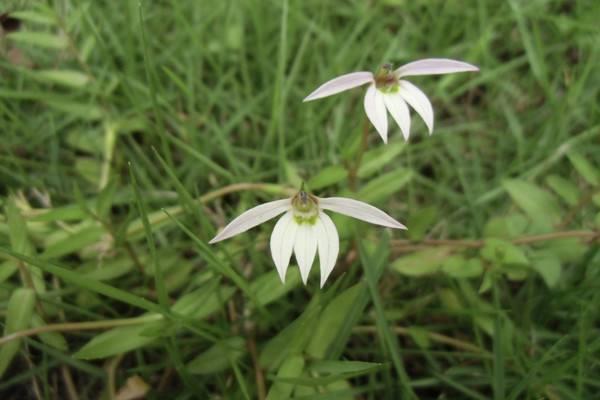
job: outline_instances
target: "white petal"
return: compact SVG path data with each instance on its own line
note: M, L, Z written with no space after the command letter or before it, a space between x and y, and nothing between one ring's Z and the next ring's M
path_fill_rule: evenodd
M410 132L410 115L408 107L406 103L402 97L399 93L395 93L391 94L384 94L384 101L387 109L390 113L400 128L405 140L408 140Z
M318 220L315 226L317 232L316 232L320 265L320 286L322 288L335 265L339 251L339 236L336 228L330 217L323 212L319 212Z
M405 226L384 212L375 207L363 202L347 198L335 197L318 199L320 208L333 211L342 214L361 220L374 224L397 229L406 229Z
M294 245L298 224L293 220L293 211L289 211L281 217L276 224L271 235L270 244L271 254L282 282L285 282L285 277Z
M300 271L303 283L306 284L316 253L317 247L317 241L314 227L305 223L298 226L297 232L294 245L294 252Z
M376 88L375 84L372 84L367 91L364 100L364 108L368 118L374 126L385 143L387 143L387 134L388 128L387 113L382 93Z
M353 73L345 74L331 80L323 84L310 94L303 100L305 102L329 96L373 81L373 74L370 72L355 72Z
M291 208L291 199L283 199L266 203L255 207L243 213L232 221L218 234L208 243L212 244L224 240L248 230L268 220L273 218Z
M399 83L400 86L399 93L402 97L421 117L424 121L428 129L430 134L433 132L434 116L432 105L425 94L417 87L408 81L400 80Z
M473 65L463 62L450 59L438 58L433 58L429 59L425 59L412 62L399 67L395 72L399 78L405 76L428 75L444 74L471 71L479 71L479 68Z

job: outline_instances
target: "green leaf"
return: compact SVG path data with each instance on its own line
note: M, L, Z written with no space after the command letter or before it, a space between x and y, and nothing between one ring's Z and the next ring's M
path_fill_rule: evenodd
M509 239L524 234L529 223L528 219L523 215L519 213L515 213L502 216L492 217L486 224L484 228L484 237L493 237Z
M358 361L350 361L328 360L319 360L312 363L309 368L312 371L322 374L329 374L336 375L352 373L357 373L362 374L374 371L382 368L385 365L381 363L377 363Z
M103 228L99 226L91 226L72 233L65 237L53 243L49 243L45 251L40 257L47 259L57 258L79 251L85 247L99 242L105 233Z
M61 70L54 69L50 70L40 70L35 72L34 77L45 82L54 83L69 87L79 88L83 87L89 83L89 76L81 72L73 70Z
M226 301L228 301L235 292L235 288L228 286L219 286L215 285L211 288L207 288L208 284L199 289L183 296L172 306L172 311L192 319L202 319L214 313L220 309Z
M317 175L313 176L308 182L308 187L311 190L318 190L323 188L328 187L342 181L347 178L347 172L345 168L339 165L335 165L326 167L320 171Z
M560 222L562 213L561 209L553 196L549 193L534 184L520 180L508 180L503 183L504 187L517 204L531 219L539 228L546 230L551 230L552 226Z
M467 260L459 255L451 255L442 263L442 272L454 278L472 278L481 276L483 272L483 267L479 259L473 258Z
M366 202L371 203L376 203L386 200L406 185L413 178L413 174L412 170L399 168L378 177L372 180L359 190L357 197Z
M577 186L572 182L560 176L556 175L550 175L546 177L546 182L550 188L568 204L568 205L573 206L577 205L581 194Z
M278 381L278 379L285 378L295 378L300 376L303 372L305 363L304 358L300 355L292 355L283 362L277 374L276 380L270 389L267 396L267 400L289 399L294 389L295 385L284 381Z
M283 296L293 289L297 287L301 280L299 269L293 268L288 271L286 277L286 281L282 284L281 280L276 270L274 270L262 275L253 281L250 285L250 291L254 294L259 305L264 306L269 304Z
M38 32L16 31L6 36L10 39L20 43L25 44L54 49L65 49L68 45L68 41L66 37L44 32Z
M13 291L9 299L6 311L6 315L4 331L4 335L16 332L28 328L32 317L35 303L35 293L32 289L20 288ZM19 350L22 339L16 339L4 344L0 348L0 378L2 376Z
M10 13L11 17L13 17L23 21L31 22L36 23L47 25L56 25L56 18L52 14L48 13L44 13L36 11L26 10L22 11L15 11Z
M407 224L410 228L408 231L408 235L411 240L416 241L423 239L425 235L430 228L436 220L437 216L437 208L432 206L428 207L424 207L414 211L408 216Z
M165 322L161 321L162 316L155 314L149 314L139 319L146 322L135 325L115 328L97 335L88 342L72 356L79 359L93 359L104 358L124 353L148 345L158 338L158 334L149 336L148 332L157 332L159 328L165 326Z
M575 168L579 173L590 185L594 186L598 186L600 182L600 171L578 152L572 150L567 153L568 158Z
M358 171L358 177L364 179L382 170L384 166L390 162L401 153L402 153L406 146L406 142L402 140L398 140L389 143L385 146L380 146L372 150L367 151L364 155L361 165Z
M84 104L81 102L77 102L63 99L54 98L50 99L42 99L47 105L60 111L67 113L85 120L95 120L99 119L103 116L103 112L101 108L92 104Z
M188 363L186 367L189 373L202 375L211 374L223 371L245 354L246 350L245 340L240 337L232 337L216 343L211 347Z
M429 332L424 328L412 326L414 327L408 327L408 331L411 337L418 347L422 349L426 349L430 348L431 344L429 337Z
M63 335L59 332L47 332L43 333L39 333L38 335L42 342L46 343L48 345L64 352L68 351L68 345L66 340ZM35 328L41 327L47 325L45 321L38 315L34 313L31 320L31 326Z
M444 246L430 249L421 250L402 257L394 261L391 266L394 270L404 275L416 277L432 274L439 271L443 263L449 255L452 249Z
M485 244L480 253L483 258L496 264L510 266L525 266L529 265L529 261L522 250L517 246L509 242L500 239L490 238L485 240Z
M562 268L560 261L551 251L542 251L535 252L532 256L532 268L539 273L548 287L552 288L556 287L561 278Z
M339 339L341 332L346 326L350 319L348 318L361 294L365 292L365 288L362 284L357 284L345 290L334 298L323 310L319 318L319 322L315 329L311 333L311 337L308 345L306 351L312 358L320 359L326 357L328 349L335 341Z

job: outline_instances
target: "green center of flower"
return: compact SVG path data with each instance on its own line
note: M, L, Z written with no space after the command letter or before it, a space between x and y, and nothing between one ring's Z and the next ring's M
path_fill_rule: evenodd
M318 200L316 197L301 190L292 199L293 217L297 224L302 224L315 225L318 215Z
M399 86L398 79L393 70L392 64L384 64L375 75L375 82L377 89L385 93L395 93L399 91Z

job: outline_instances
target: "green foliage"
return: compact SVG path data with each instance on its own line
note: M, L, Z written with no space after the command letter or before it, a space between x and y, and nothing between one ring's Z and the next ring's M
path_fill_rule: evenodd
M585 399L597 397L600 258L597 233L600 226L600 146L598 17L599 1L492 1L440 2L393 0L380 1L157 1L82 2L53 0L45 2L9 1L0 12L20 21L2 19L0 34L0 211L0 398L71 398L70 389L81 399L116 398L134 376L150 388L147 398L391 399L416 397L424 399ZM259 203L283 197L303 181L317 196L349 196L373 203L408 226L408 232L391 231L333 216L341 237L338 262L324 289L318 289L318 262L304 288L294 260L283 285L272 263L268 245L272 222L215 246L206 243L232 217ZM409 78L431 98L435 114L435 130L432 136L412 110L411 138L407 143L391 119L388 145L383 145L371 126L364 137L363 87L307 104L301 100L321 83L338 75L430 57L452 57L479 65L480 73Z

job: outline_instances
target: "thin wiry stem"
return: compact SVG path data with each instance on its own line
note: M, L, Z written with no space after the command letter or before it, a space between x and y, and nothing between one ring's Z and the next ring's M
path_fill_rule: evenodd
M425 239L421 241L415 242L407 240L395 240L391 241L392 246L395 251L403 253L410 252L431 247L444 246L463 248L479 248L484 246L487 241L476 239L471 240L467 239ZM579 230L573 231L561 231L544 234L522 236L509 240L514 244L528 244L566 238L575 238L591 240L592 241L600 238L600 232Z

